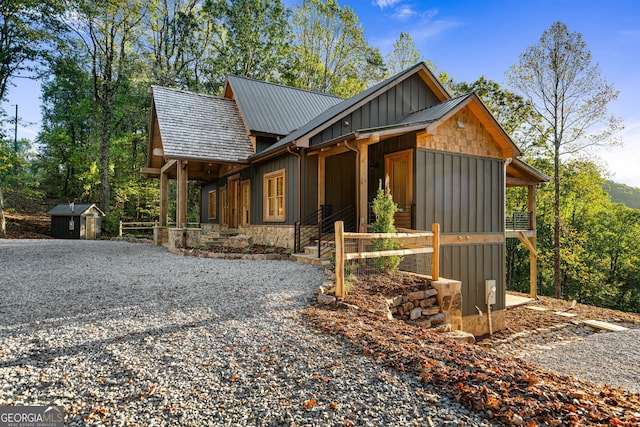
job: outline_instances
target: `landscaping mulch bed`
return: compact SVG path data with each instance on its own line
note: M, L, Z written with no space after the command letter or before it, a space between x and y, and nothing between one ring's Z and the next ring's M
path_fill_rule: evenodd
M640 424L640 395L622 389L596 385L590 382L551 372L519 359L492 353L477 345L461 344L418 326L397 320L385 320L364 310L338 310L327 306L307 308L304 313L315 327L329 334L345 336L359 350L400 371L413 373L425 383L438 387L473 410L480 411L496 422L507 425L542 426L583 426L587 425L636 426ZM424 283L405 284L401 276L379 277L375 275L355 285L345 301L362 307L375 309L389 295L404 293L413 286L424 286ZM524 319L514 329L524 328L526 324ZM530 317L528 322L538 322Z

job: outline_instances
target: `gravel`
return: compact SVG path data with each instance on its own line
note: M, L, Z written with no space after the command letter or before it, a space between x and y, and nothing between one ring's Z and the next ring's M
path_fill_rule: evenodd
M528 360L540 366L557 372L582 378L597 383L626 389L633 392L640 393L640 329L630 329L622 332L601 332L567 343L558 345L520 356L524 359Z
M319 268L287 261L252 261L205 259L177 256L150 245L110 241L0 240L0 405L63 405L68 425L135 425L146 426L183 425L302 426L347 425L370 426L393 425L489 426L493 424L444 395L418 382L414 376L401 374L354 350L339 338L320 334L305 324L298 311L307 304L325 276Z

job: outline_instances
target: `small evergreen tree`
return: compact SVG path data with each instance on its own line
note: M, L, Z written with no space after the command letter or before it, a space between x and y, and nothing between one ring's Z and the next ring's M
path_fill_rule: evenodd
M385 180L384 190L380 179L379 187L376 197L373 202L372 209L376 217L376 221L372 225L372 229L374 233L395 233L396 229L394 225L394 215L398 209L397 205L393 200L389 187L388 176ZM373 260L373 265L380 270L387 273L391 273L396 271L404 258L401 256L388 256ZM397 239L389 238L384 238L380 239L376 239L374 243L374 247L376 251L382 251L400 249L401 245Z

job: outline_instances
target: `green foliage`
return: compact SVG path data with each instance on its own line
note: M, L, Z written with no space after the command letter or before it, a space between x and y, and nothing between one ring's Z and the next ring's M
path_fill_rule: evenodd
M331 93L343 97L349 97L364 90L369 81L368 76L381 71L382 63L379 51L369 46L364 37L364 31L355 12L348 6L341 7L336 0L305 0L295 10L292 21L295 40L293 69L287 82L297 87Z
M387 63L389 74L394 75L417 63L421 60L421 55L410 34L403 32L401 32L398 39L393 46L393 50L387 54Z
M394 216L398 209L396 203L394 202L388 186L388 182L385 183L385 188L382 187L382 181L380 181L376 197L373 201L372 206L372 211L374 212L376 219L372 226L373 233L395 233L396 229L394 225ZM388 273L395 272L398 268L404 257L400 256L386 256L388 257L375 258L372 263L375 267L384 272ZM374 249L377 251L395 250L401 248L401 245L397 239L389 238L383 238L374 240Z
M640 188L633 187L623 184L617 183L608 179L603 185L603 189L610 195L612 201L624 204L625 205L630 208L636 209L640 209Z

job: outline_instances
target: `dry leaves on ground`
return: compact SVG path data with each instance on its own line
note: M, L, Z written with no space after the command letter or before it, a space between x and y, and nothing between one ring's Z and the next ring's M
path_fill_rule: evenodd
M423 382L436 386L474 410L482 411L500 423L531 426L554 425L608 425L635 426L640 423L640 395L614 388L600 387L588 382L546 371L524 361L490 353L476 345L459 344L427 330L396 320L388 321L362 311L336 311L324 308L312 307L304 311L309 319L317 328L330 334L340 334L350 340L355 347L398 370L415 373Z

